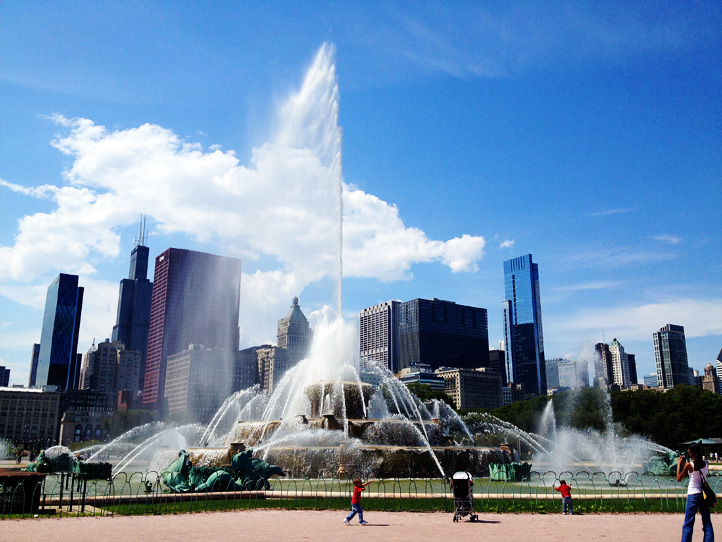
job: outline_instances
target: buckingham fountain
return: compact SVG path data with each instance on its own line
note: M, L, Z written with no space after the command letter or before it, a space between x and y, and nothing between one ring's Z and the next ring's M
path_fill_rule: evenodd
M510 455L501 449L474 445L474 438L453 409L437 401L424 404L386 369L374 366L359 370L348 345L354 345L351 335L358 332L355 326L338 319L318 326L310 355L286 373L270 395L256 388L239 392L228 398L198 440L201 445L187 447L190 461L197 466L226 466L239 451L253 449L254 455L281 468L292 477L443 477L458 470L467 470L476 475L489 474L489 462L500 463L511 461ZM152 462L160 468L164 461L156 457Z

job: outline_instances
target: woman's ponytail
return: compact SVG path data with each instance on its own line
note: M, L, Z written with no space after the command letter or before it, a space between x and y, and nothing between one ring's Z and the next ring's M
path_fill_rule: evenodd
M701 446L701 442L696 442L690 445L689 450L694 458L694 471L700 471L704 467L705 463L703 457Z

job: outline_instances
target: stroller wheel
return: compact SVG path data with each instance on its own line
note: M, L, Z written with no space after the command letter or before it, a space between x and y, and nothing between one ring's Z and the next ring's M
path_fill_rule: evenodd
M453 517L453 522L458 522L458 516L455 514Z

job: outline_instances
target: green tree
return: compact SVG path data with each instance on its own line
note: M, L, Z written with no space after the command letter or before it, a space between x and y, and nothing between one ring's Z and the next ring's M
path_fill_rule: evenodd
M643 435L657 443L677 450L682 442L701 438L722 436L722 396L695 386L680 385L664 393L654 390L642 390L634 392L615 392L611 393L614 420L625 428L628 432Z
M592 429L599 431L603 431L612 420L612 410L608 394L603 390L591 387L582 389L577 392L568 392L559 395L564 395L569 405L568 409L569 415L567 421L567 425L579 430Z
M423 384L415 382L413 383L407 384L408 389L422 401L434 400L434 399L442 401L448 405L453 409L454 407L454 402L445 392L437 390L433 390L429 384Z
M516 402L511 404L491 411L491 414L500 419L506 421L527 432L533 432L537 431L540 418L550 398L546 396L540 396L523 401Z

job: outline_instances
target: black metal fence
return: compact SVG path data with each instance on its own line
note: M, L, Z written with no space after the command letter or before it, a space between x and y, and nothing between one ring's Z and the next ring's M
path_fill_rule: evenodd
M269 508L302 509L348 509L353 484L351 480L339 478L327 479L297 479L275 478L270 481L270 490L260 481L257 487L239 491L230 486L217 491L174 493L167 490L161 480L161 473L154 472L119 473L106 480L91 479L85 474L61 473L36 476L30 481L19 482L19 477L0 478L0 519L16 517L135 515ZM477 512L502 513L555 513L561 511L561 496L553 488L563 478L571 486L575 512L590 513L614 512L619 513L675 513L684 511L687 485L672 478L634 472L532 472L528 478L520 481L477 478L473 485L474 507ZM431 511L452 512L455 506L448 479L381 479L368 486L364 496L364 508L370 510L399 511ZM722 487L722 476L712 475L707 480L717 493Z

